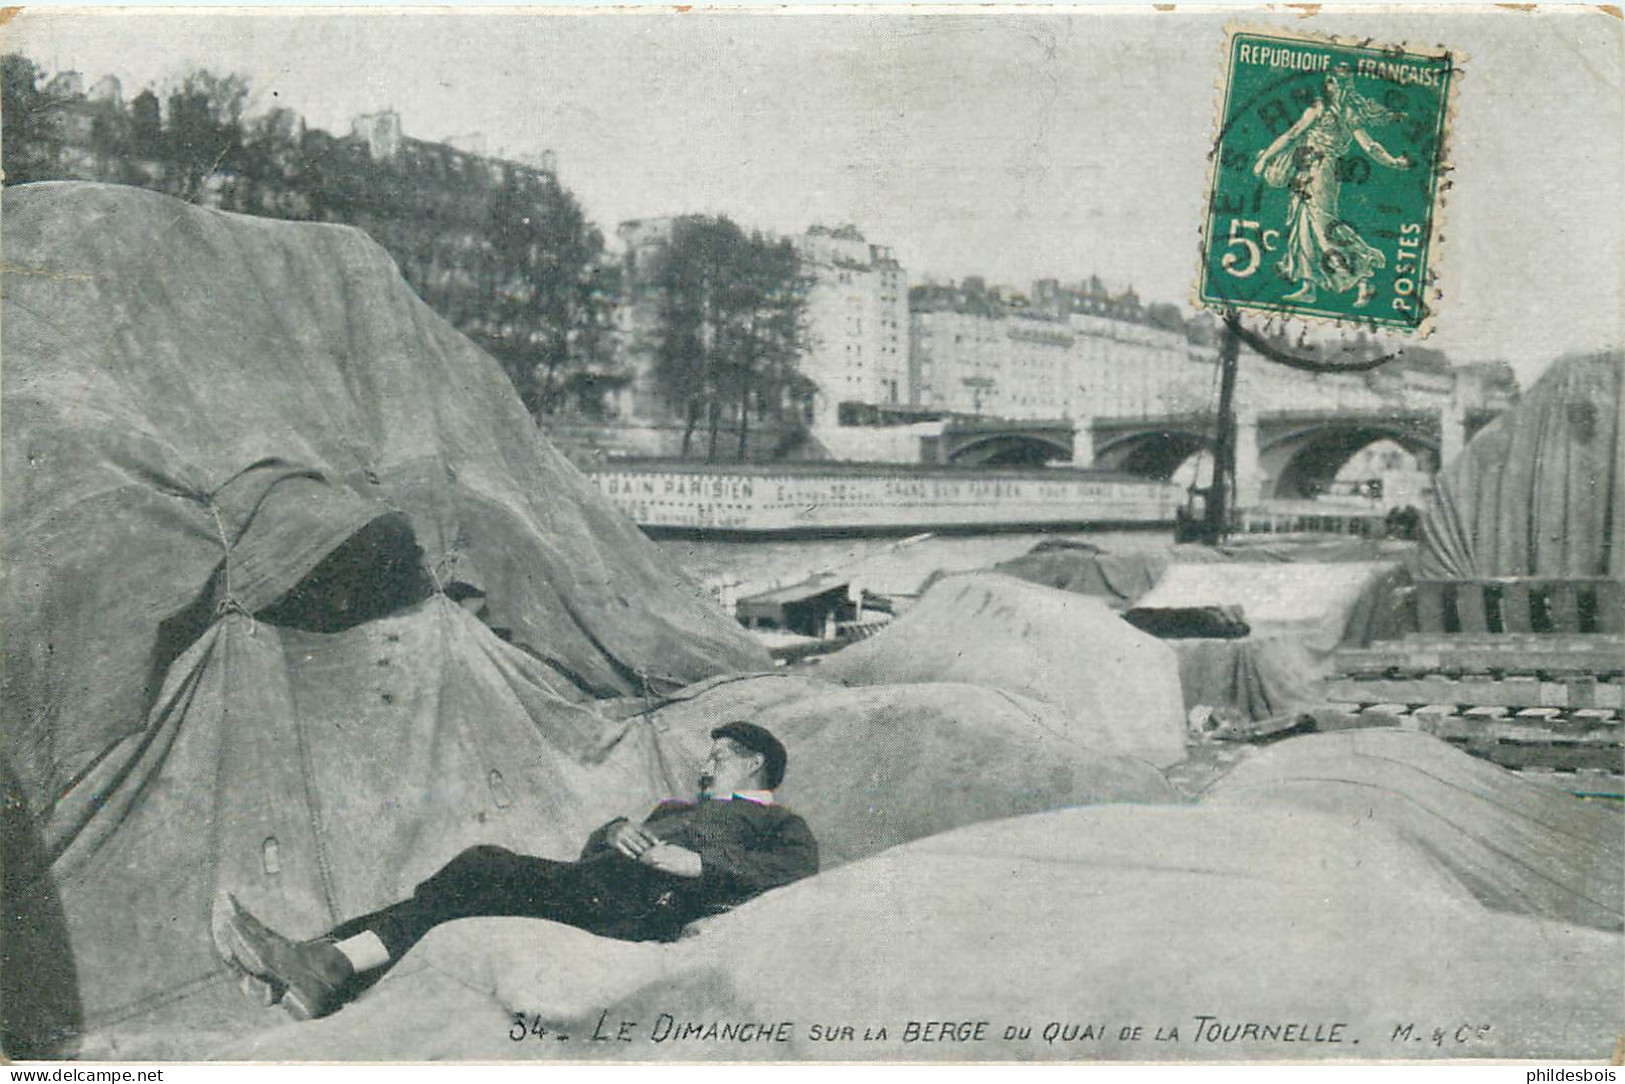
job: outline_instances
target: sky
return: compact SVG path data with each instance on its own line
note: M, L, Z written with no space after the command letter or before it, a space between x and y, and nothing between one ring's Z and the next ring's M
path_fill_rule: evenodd
M1454 8L1393 14L1370 9L1315 17L1235 10L879 13L612 12L434 13L25 11L6 27L4 49L25 52L49 70L118 75L128 97L149 84L160 91L198 66L249 78L252 110L287 105L315 126L346 133L352 116L393 107L409 136L432 140L480 134L493 153L555 152L561 181L608 236L623 219L683 213L724 213L747 227L794 233L812 224L856 224L871 242L891 246L913 281L971 276L1023 287L1040 276L1134 285L1144 300L1191 304L1227 24L1267 25L1451 48L1462 67L1449 145L1455 185L1446 198L1438 315L1429 344L1460 362L1508 359L1526 385L1556 356L1625 342L1625 198L1625 105L1621 19L1586 8L1527 10Z

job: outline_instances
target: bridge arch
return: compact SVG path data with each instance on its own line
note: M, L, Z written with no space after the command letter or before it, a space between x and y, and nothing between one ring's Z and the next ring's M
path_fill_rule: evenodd
M1259 454L1261 472L1269 481L1268 494L1276 498L1293 499L1311 496L1326 489L1346 463L1365 447L1383 440L1390 440L1419 459L1437 466L1441 442L1436 418L1397 418L1388 420L1356 419L1325 421L1268 433L1261 424Z
M1167 481L1193 456L1212 449L1214 442L1212 433L1192 427L1170 427L1109 435L1095 444L1094 465L1150 479Z
M948 463L963 466L1037 466L1054 461L1070 461L1074 455L1070 434L1064 438L1043 433L1025 432L962 435L953 440L947 454Z
M1389 410L1353 413L1333 409L1270 412L1237 419L1237 498L1243 503L1272 498L1295 498L1324 489L1358 451L1380 440L1391 440L1423 462L1427 470L1437 469L1448 421L1438 413L1424 410ZM1213 450L1215 420L1209 415L1189 413L1156 417L1114 418L1095 417L1089 426L1094 465L1151 479L1170 480L1196 453Z

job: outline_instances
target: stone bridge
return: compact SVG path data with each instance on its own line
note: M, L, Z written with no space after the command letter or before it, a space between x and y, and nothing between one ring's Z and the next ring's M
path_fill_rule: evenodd
M1362 373L1307 374L1274 365L1244 350L1237 376L1237 495L1243 504L1278 498L1292 499L1321 493L1356 452L1378 441L1390 440L1416 457L1423 471L1433 471L1454 458L1471 436L1512 403L1516 395L1474 367L1444 371L1395 366ZM965 466L1035 466L1056 461L1099 467L1149 479L1168 480L1194 455L1213 448L1216 432L1217 365L1185 362L1173 367L1121 368L1110 381L1079 387L1079 396L1054 406L1059 417L1015 418L939 413L940 431L923 438L924 461Z
M1494 416L1494 411L1457 409L1448 401L1430 409L1389 408L1376 410L1290 409L1240 414L1237 421L1237 493L1243 503L1272 498L1294 498L1310 495L1324 488L1355 453L1375 442L1388 439L1417 457L1423 470L1432 471L1455 456L1471 436ZM1213 447L1217 428L1213 414L1193 412L1130 418L1096 417L1080 435L1075 460L1148 478L1169 479L1191 456Z
M1307 373L1272 363L1243 346L1238 363L1235 397L1237 420L1236 477L1238 499L1244 504L1275 498L1291 499L1318 493L1356 453L1374 442L1390 440L1416 457L1422 470L1433 471L1452 460L1477 431L1512 404L1517 394L1491 366L1443 367L1401 362L1359 372ZM1192 356L1192 364L1123 371L1071 407L1078 429L1072 461L1156 479L1170 479L1192 456L1215 445L1218 365Z

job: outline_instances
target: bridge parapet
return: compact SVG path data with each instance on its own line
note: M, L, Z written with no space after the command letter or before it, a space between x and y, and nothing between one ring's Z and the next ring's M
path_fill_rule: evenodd
M1357 424L1376 423L1402 424L1407 423L1434 424L1449 412L1441 405L1419 407L1411 405L1361 410L1297 408L1259 411L1249 416L1261 423L1287 424L1292 422Z

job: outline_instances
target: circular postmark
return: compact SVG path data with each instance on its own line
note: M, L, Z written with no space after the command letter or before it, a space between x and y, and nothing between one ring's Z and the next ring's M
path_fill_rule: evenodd
M1210 153L1210 177L1201 236L1198 304L1222 312L1234 328L1242 311L1260 317L1265 330L1248 336L1282 348L1278 336L1287 320L1319 321L1362 332L1388 331L1420 336L1428 331L1438 294L1434 284L1441 194L1446 185L1446 138L1456 61L1450 52L1304 36L1276 30L1236 30L1229 33L1216 137ZM1344 353L1375 350L1362 334L1340 344Z

